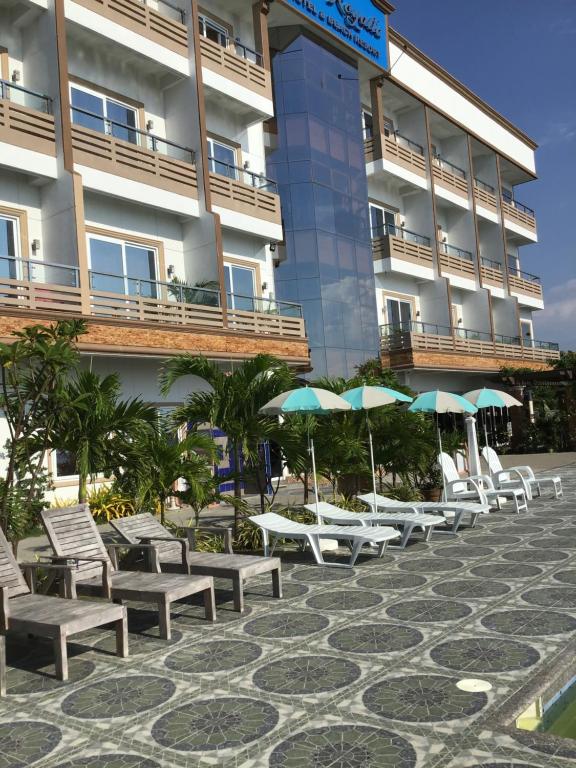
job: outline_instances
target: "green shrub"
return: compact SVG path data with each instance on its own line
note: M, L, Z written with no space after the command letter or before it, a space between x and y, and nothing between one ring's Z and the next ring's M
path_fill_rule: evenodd
M130 499L118 493L109 487L103 487L88 494L88 501L94 520L98 523L104 523L114 519L118 519L136 514L134 502Z
M400 501L410 502L412 501L416 502L422 500L422 494L418 489L414 488L408 484L403 484L394 486L390 483L385 483L383 489L384 493L382 494L388 497Z

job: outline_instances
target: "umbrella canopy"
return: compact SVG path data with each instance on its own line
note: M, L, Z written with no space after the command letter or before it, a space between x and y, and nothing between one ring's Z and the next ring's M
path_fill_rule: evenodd
M437 390L420 394L414 401L409 408L410 411L415 412L440 413L460 413L475 414L478 410L476 406L463 397L452 393Z
M292 413L299 413L321 414L336 411L344 411L352 409L350 403L339 396L328 390L311 387L303 387L282 393L271 400L260 409L261 413L272 415L280 415Z
M506 407L522 406L521 402L506 392L487 388L484 388L468 392L463 396L479 409L493 407L501 408Z
M413 398L395 390L381 386L374 386L364 385L347 391L342 394L342 399L346 400L351 406L353 410L366 410L398 402L412 402Z

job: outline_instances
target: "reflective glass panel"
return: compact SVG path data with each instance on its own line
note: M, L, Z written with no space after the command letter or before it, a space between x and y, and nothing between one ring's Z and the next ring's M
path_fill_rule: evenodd
M111 122L110 127L110 132L114 137L134 144L138 144L138 134L129 128L137 128L136 111L117 102L110 100L106 100L106 106L107 116Z
M208 138L208 150L210 171L230 178L237 179L237 170L235 166L236 160L236 153L234 148Z
M16 277L16 264L15 260L16 254L16 225L14 220L8 218L0 217L0 276L15 279Z
M89 245L92 286L95 290L118 293L125 293L125 286L123 266L122 244L90 237Z
M129 295L139 295L150 298L157 298L156 272L155 255L154 250L127 244L125 247L126 271L128 288Z
M71 98L73 122L84 127L103 133L105 132L104 109L104 100L103 98L74 87L71 90Z

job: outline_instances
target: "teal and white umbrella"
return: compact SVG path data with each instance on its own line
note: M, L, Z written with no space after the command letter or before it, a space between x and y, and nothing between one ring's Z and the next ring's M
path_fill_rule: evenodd
M508 393L503 391L486 388L483 388L465 393L464 397L479 409L485 410L489 408L505 408L522 406L521 402ZM489 446L486 416L484 414L483 421L484 429L485 445ZM492 417L494 421L494 413L492 410Z
M479 409L464 397L451 393L436 390L420 394L409 407L409 411L440 414L441 413L456 413L474 415ZM442 452L442 442L440 429L437 421L437 428L440 454Z
M373 386L365 385L354 388L343 393L342 398L351 404L352 410L369 410L373 408L380 407L398 402L412 402L413 398L395 390L381 386ZM368 430L372 478L374 499L376 496L376 481L373 442L369 419L367 414L366 421Z
M303 387L298 389L290 390L275 397L262 407L259 412L269 415L288 415L294 413L301 413L315 415L320 415L334 412L351 410L351 404L334 393L324 389L311 387ZM314 490L317 509L319 503L314 444L308 433L308 449L311 456L314 481Z

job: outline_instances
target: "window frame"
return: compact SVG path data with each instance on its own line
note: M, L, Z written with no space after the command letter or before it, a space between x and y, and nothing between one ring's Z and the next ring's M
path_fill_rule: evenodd
M241 180L240 177L240 162L239 154L240 146L236 143L221 137L209 134L206 138L207 143L209 172L224 176L237 181ZM215 159L213 148L216 145L231 151L233 154L234 160L233 164L227 164L223 161L219 161ZM233 173L233 175L224 174L215 169L218 163L228 165Z
M75 108L72 102L73 100L72 91L75 89L102 100L103 107L104 135L139 146L141 145L141 132L143 129L142 120L144 119L142 106L124 101L123 97L103 90L98 90L98 87L87 84L83 81L79 81L71 79L69 83L69 91L70 105L72 112ZM130 111L134 114L135 124L133 129L135 132L135 141L133 142L128 139L116 137L109 131L106 121L118 122L108 116L108 102L111 102ZM125 124L127 131L132 127Z
M225 22L200 9L199 10L198 18L199 24L199 32L200 36L216 44L225 49L230 49L233 36L233 27ZM206 22L217 32L224 35L223 36L226 42L226 46L219 42L212 40L205 34Z
M384 302L383 306L386 318L386 325L393 325L390 315L388 304L390 302L395 302L399 305L404 304L408 305L410 312L410 318L409 322L410 326L415 322L414 318L416 313L415 310L415 301L413 297L396 295L383 291L383 296ZM400 319L400 325L402 326L406 322ZM401 319L401 312L399 307L399 316ZM402 327L400 330L404 330Z
M87 229L86 233L87 251L88 270L92 273L92 257L90 245L91 239L99 240L116 244L121 246L122 252L122 262L123 274L116 277L123 279L125 292L117 295L134 296L142 295L135 293L133 294L129 292L129 280L143 280L146 282L155 283L157 295L144 298L149 298L160 299L161 287L159 284L163 282L161 276L163 265L163 261L160 247L158 243L142 241L128 237ZM149 281L141 278L133 278L128 275L126 269L126 246L152 251L154 255L154 267L155 277ZM104 291L108 293L111 291Z
M388 226L392 226L394 229L394 235L399 228L399 212L390 206L377 202L369 201L369 216L371 235L372 239L383 236L386 234L393 234L388 232ZM374 234L375 228L372 223L372 210L376 210L382 212L383 224L381 225L384 231L385 229L384 235L380 234ZM393 223L391 224L386 222L386 214L393 216Z
M253 306L251 310L241 310L244 311L256 311L256 304L259 298L258 291L258 287L261 283L260 264L228 258L225 254L223 262L225 277L225 286L231 309L236 309L234 299L235 294L234 285L232 277L232 269L235 268L252 271L253 289L253 297L252 295ZM227 290L226 281L226 271L230 269L230 291ZM244 294L237 294L242 297L247 296Z
M6 208L0 207L0 219L13 223L14 256L0 254L0 258L5 259L13 258L15 267L14 271L15 275L12 279L23 280L23 267L22 262L28 259L28 254L24 252L27 247L27 231L26 212L14 211Z

